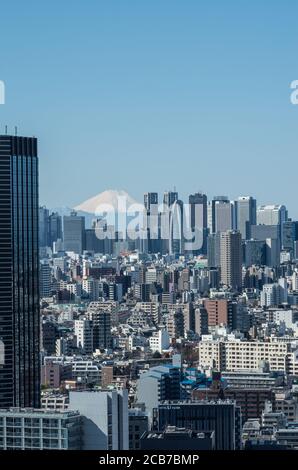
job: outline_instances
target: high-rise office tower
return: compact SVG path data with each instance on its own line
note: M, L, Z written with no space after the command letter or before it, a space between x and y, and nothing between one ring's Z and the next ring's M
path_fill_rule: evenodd
M0 138L0 316L0 338L4 345L4 363L0 368L0 407L39 407L40 401L40 363L39 359L40 337L39 294L39 268L38 237L39 233L38 220L39 207L38 202L38 171L37 138L3 135Z
M184 249L183 221L183 203L181 200L177 200L173 207L171 214L171 228L170 232L171 236L170 241L170 245L169 254L179 254L183 253Z
M228 286L237 291L242 291L242 248L241 233L238 231L228 231L221 234L220 245L221 279L222 283Z
M144 204L147 211L150 211L152 205L158 205L158 193L154 192L149 192L144 194Z
M231 203L226 196L215 196L212 201L212 233L223 232L233 229L233 208Z
M49 241L49 210L45 207L44 206L39 208L39 246L41 247L45 247L50 246Z
M160 251L159 236L159 224L158 201L158 193L154 192L149 192L144 194L144 205L146 210L147 222L147 246L145 250L151 253L157 253Z
M70 216L64 216L64 250L74 252L81 255L85 247L85 217L76 215L78 214L74 210Z
M86 251L93 251L96 253L104 253L104 247L105 245L104 240L100 239L96 236L96 232L94 226L93 228L85 230L85 247Z
M211 233L212 233L213 228L212 205L212 201L208 201L207 204L207 224L208 232Z
M258 207L257 214L257 224L262 225L274 225L278 226L281 245L283 245L283 225L288 219L288 211L284 205L263 205Z
M257 214L257 224L262 225L282 225L287 219L287 208L283 205L263 205L258 207Z
M200 193L196 193L189 196L190 214L190 223L191 229L194 233L197 229L201 231L201 247L198 249L194 249L193 252L195 255L202 254L207 254L207 238L208 232L207 225L208 227L207 206L207 195Z
M207 251L208 267L219 267L220 265L220 232L216 232L218 233L213 233L208 235L207 242Z
M182 201L178 200L178 193L174 191L164 192L163 205L164 203L164 211L161 217L161 233L163 248L163 252L173 254L181 253L183 248L183 205Z
M52 212L49 216L49 239L50 247L52 248L54 242L58 242L56 241L62 239L62 219L60 215L56 212Z
M237 230L239 230L243 239L250 239L251 235L250 230L252 225L256 225L256 200L248 195L244 197L239 197L236 203L236 224Z
M293 255L294 251L295 233L295 224L297 223L291 220L287 220L289 221L285 221L282 225L282 248L292 253Z
M44 206L39 208L39 247L49 247L53 248L53 243L57 241L58 239L62 240L62 219L58 212L49 214L49 210Z
M167 206L169 207L173 205L178 199L178 193L175 191L168 191L164 193L163 203Z

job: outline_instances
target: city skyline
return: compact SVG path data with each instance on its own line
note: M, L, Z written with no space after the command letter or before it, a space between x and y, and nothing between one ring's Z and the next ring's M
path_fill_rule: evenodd
M14 0L1 8L0 135L0 454L11 462L36 450L27 462L45 457L53 462L84 462L132 468L139 465L194 464L213 458L223 464L221 451L233 451L235 460L258 454L249 450L277 451L298 451L298 208L294 195L298 165L296 150L298 99L298 73L296 49L298 3L262 0L241 1L154 0L143 2L134 0L50 2Z
M17 125L19 135L38 135L40 144L40 202L51 207L62 205L73 206L109 187L125 189L136 199L141 200L145 178L152 181L152 189L160 192L176 185L182 196L199 189L209 195L228 193L232 199L241 194L250 194L263 203L285 203L294 218L298 218L298 213L292 193L298 168L296 154L297 107L290 103L290 83L298 77L297 64L295 60L296 16L298 6L289 1L279 4L253 1L243 9L234 1L203 4L190 0L186 6L179 1L140 3L129 1L117 1L112 4L91 1L87 9L79 2L73 2L71 10L59 3L59 16L55 15L57 2L41 8L36 1L5 6L0 36L3 47L3 59L0 78L5 83L6 101L0 108L0 123L3 130L7 124L10 134ZM12 24L20 33L14 36ZM266 173L269 181L263 183Z
M157 204L155 206L157 211L162 211L163 203L163 197L169 191L163 191L162 193L154 192L143 192L141 200L136 200L124 190L106 190L82 202L74 207L70 207L64 205L53 207L40 203L40 207L46 207L48 210L61 215L65 215L74 210L81 215L86 215L90 224L92 215L97 216L101 213L106 210L104 206L107 204L116 215L119 209L122 214L124 208L120 208L119 204L123 204L123 200L125 200L126 207L125 207L126 216L129 220L129 210L137 205L146 209L146 201L143 199L149 194L157 195ZM178 195L179 201L187 206L189 198L192 194L198 194L207 196L207 203L211 212L211 207L222 198L231 205L235 206L239 199L253 198L253 195L239 195L235 198L230 198L227 194L218 196L216 195L209 197L202 191L193 191L182 198L175 185L172 193ZM281 203L273 203L263 204L263 202L254 199L257 212L263 208L274 208L284 207L286 211L289 220L295 220L291 213L289 213L287 204ZM226 214L231 223L230 217L234 217L232 212L236 211L236 206L229 215ZM268 222L259 222L255 221L256 224L263 224ZM110 215L107 220L112 220ZM228 223L227 219L224 224ZM140 212L139 208L136 212ZM235 226L233 222L231 226Z

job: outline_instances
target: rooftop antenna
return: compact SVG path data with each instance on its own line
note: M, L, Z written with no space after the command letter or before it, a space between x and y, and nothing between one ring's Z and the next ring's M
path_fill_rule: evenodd
M5 127L5 135L7 135L8 129L7 124Z
M16 137L18 133L18 129L16 125L15 127L15 135Z

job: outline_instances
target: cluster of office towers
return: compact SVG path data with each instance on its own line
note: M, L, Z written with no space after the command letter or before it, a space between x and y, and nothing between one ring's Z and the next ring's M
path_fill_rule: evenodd
M81 254L85 251L106 254L116 255L122 252L136 250L142 253L169 255L176 257L180 255L207 257L211 275L216 278L214 284L222 283L240 292L242 284L242 266L263 266L274 267L279 265L282 249L292 258L296 257L298 234L298 223L289 219L286 207L282 205L268 205L257 207L256 199L250 196L240 197L234 201L225 196L215 196L212 201L208 201L207 195L198 192L189 196L187 206L188 218L185 217L186 206L175 191L166 191L163 196L162 204L160 206L157 192L145 192L144 199L145 217L157 220L154 229L148 222L145 238L130 239L129 234L124 238L115 227L105 226L106 234L113 232L115 234L99 240L96 234L96 220L92 228L86 228L85 216L74 212L63 218L63 231L62 227L62 218L56 213L49 214L48 208L40 207L40 246L55 246L56 252L60 250ZM168 237L162 237L160 228L163 208L171 208L168 218L169 224ZM184 226L187 220L189 227L188 233L196 233L199 224L200 240L199 246L189 243L190 239L186 240Z

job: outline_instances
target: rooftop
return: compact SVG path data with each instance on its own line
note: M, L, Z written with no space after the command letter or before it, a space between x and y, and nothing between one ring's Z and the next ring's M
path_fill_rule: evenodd
M60 417L66 418L71 417L80 416L79 411L61 410L38 409L28 408L10 408L6 409L0 409L0 416L3 417L16 416L23 417L21 416L28 417L39 417L50 418L48 417L57 418L62 418Z

